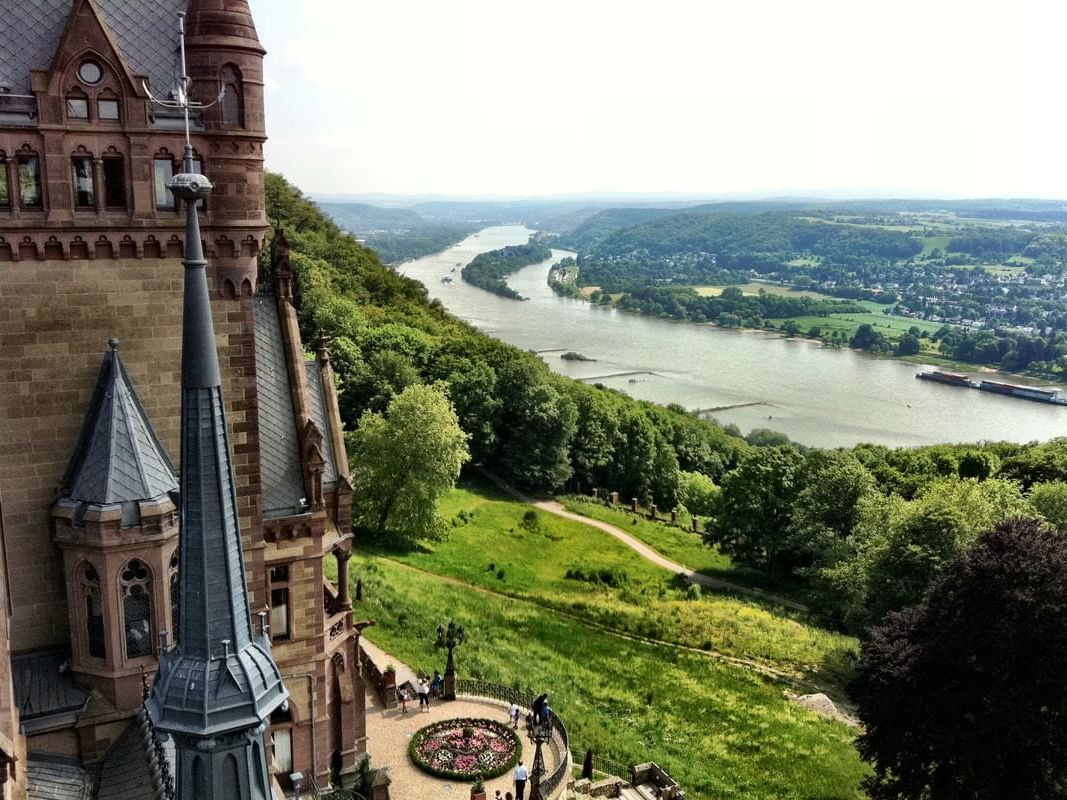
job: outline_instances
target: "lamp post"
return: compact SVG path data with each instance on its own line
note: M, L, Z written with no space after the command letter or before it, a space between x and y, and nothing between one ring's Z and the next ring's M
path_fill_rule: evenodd
M450 619L447 628L439 625L436 631L435 647L439 649L443 647L447 648L447 658L444 679L444 688L443 697L447 700L455 700L455 669L453 653L454 648L463 642L466 636L464 626L457 626L454 621Z
M552 731L551 720L547 718L543 721L535 719L529 727L529 733L536 746L535 756L531 772L531 791L530 800L545 800L542 791L541 782L546 770L542 746L550 740Z

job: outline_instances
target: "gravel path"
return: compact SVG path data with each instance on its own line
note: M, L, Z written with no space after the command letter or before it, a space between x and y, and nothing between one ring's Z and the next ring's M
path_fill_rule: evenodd
M608 523L568 511L556 500L538 500L524 494L508 484L502 478L483 468L482 473L502 490L521 501L533 505L542 510L598 529L609 534L649 561L663 568L684 576L689 582L710 588L724 590L753 597L798 611L806 611L807 607L796 601L726 580L704 574L671 560L621 529Z

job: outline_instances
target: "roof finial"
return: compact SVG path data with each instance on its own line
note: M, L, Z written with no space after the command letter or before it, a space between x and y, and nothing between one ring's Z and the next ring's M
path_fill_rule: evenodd
M111 351L117 351L120 341L119 339L113 337L108 339L108 344Z
M180 108L183 112L187 155L192 151L190 131L190 110L202 110L215 105L221 101L225 94L225 85L220 83L220 90L215 100L209 103L196 103L191 101L189 92L192 82L188 72L186 59L185 24L185 12L178 12L178 18L181 74L176 92L172 92L174 98L170 100L164 100L156 97L149 89L147 83L142 83L144 90L152 102L160 106L168 108Z

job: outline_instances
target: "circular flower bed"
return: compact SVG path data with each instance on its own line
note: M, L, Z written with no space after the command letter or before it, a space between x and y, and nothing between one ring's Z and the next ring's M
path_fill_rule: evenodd
M521 744L515 732L506 725L487 719L462 718L441 721L424 727L415 732L409 746L409 754L414 763L425 772L438 777L469 781L496 777L506 772L516 764L521 754Z

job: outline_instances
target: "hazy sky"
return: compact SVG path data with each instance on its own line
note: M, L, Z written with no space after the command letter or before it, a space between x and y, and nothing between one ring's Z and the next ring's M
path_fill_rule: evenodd
M268 165L311 193L371 192L528 195L597 191L722 193L849 190L877 194L1067 197L1067 4L1057 0L893 0L645 0L250 0L267 56Z

